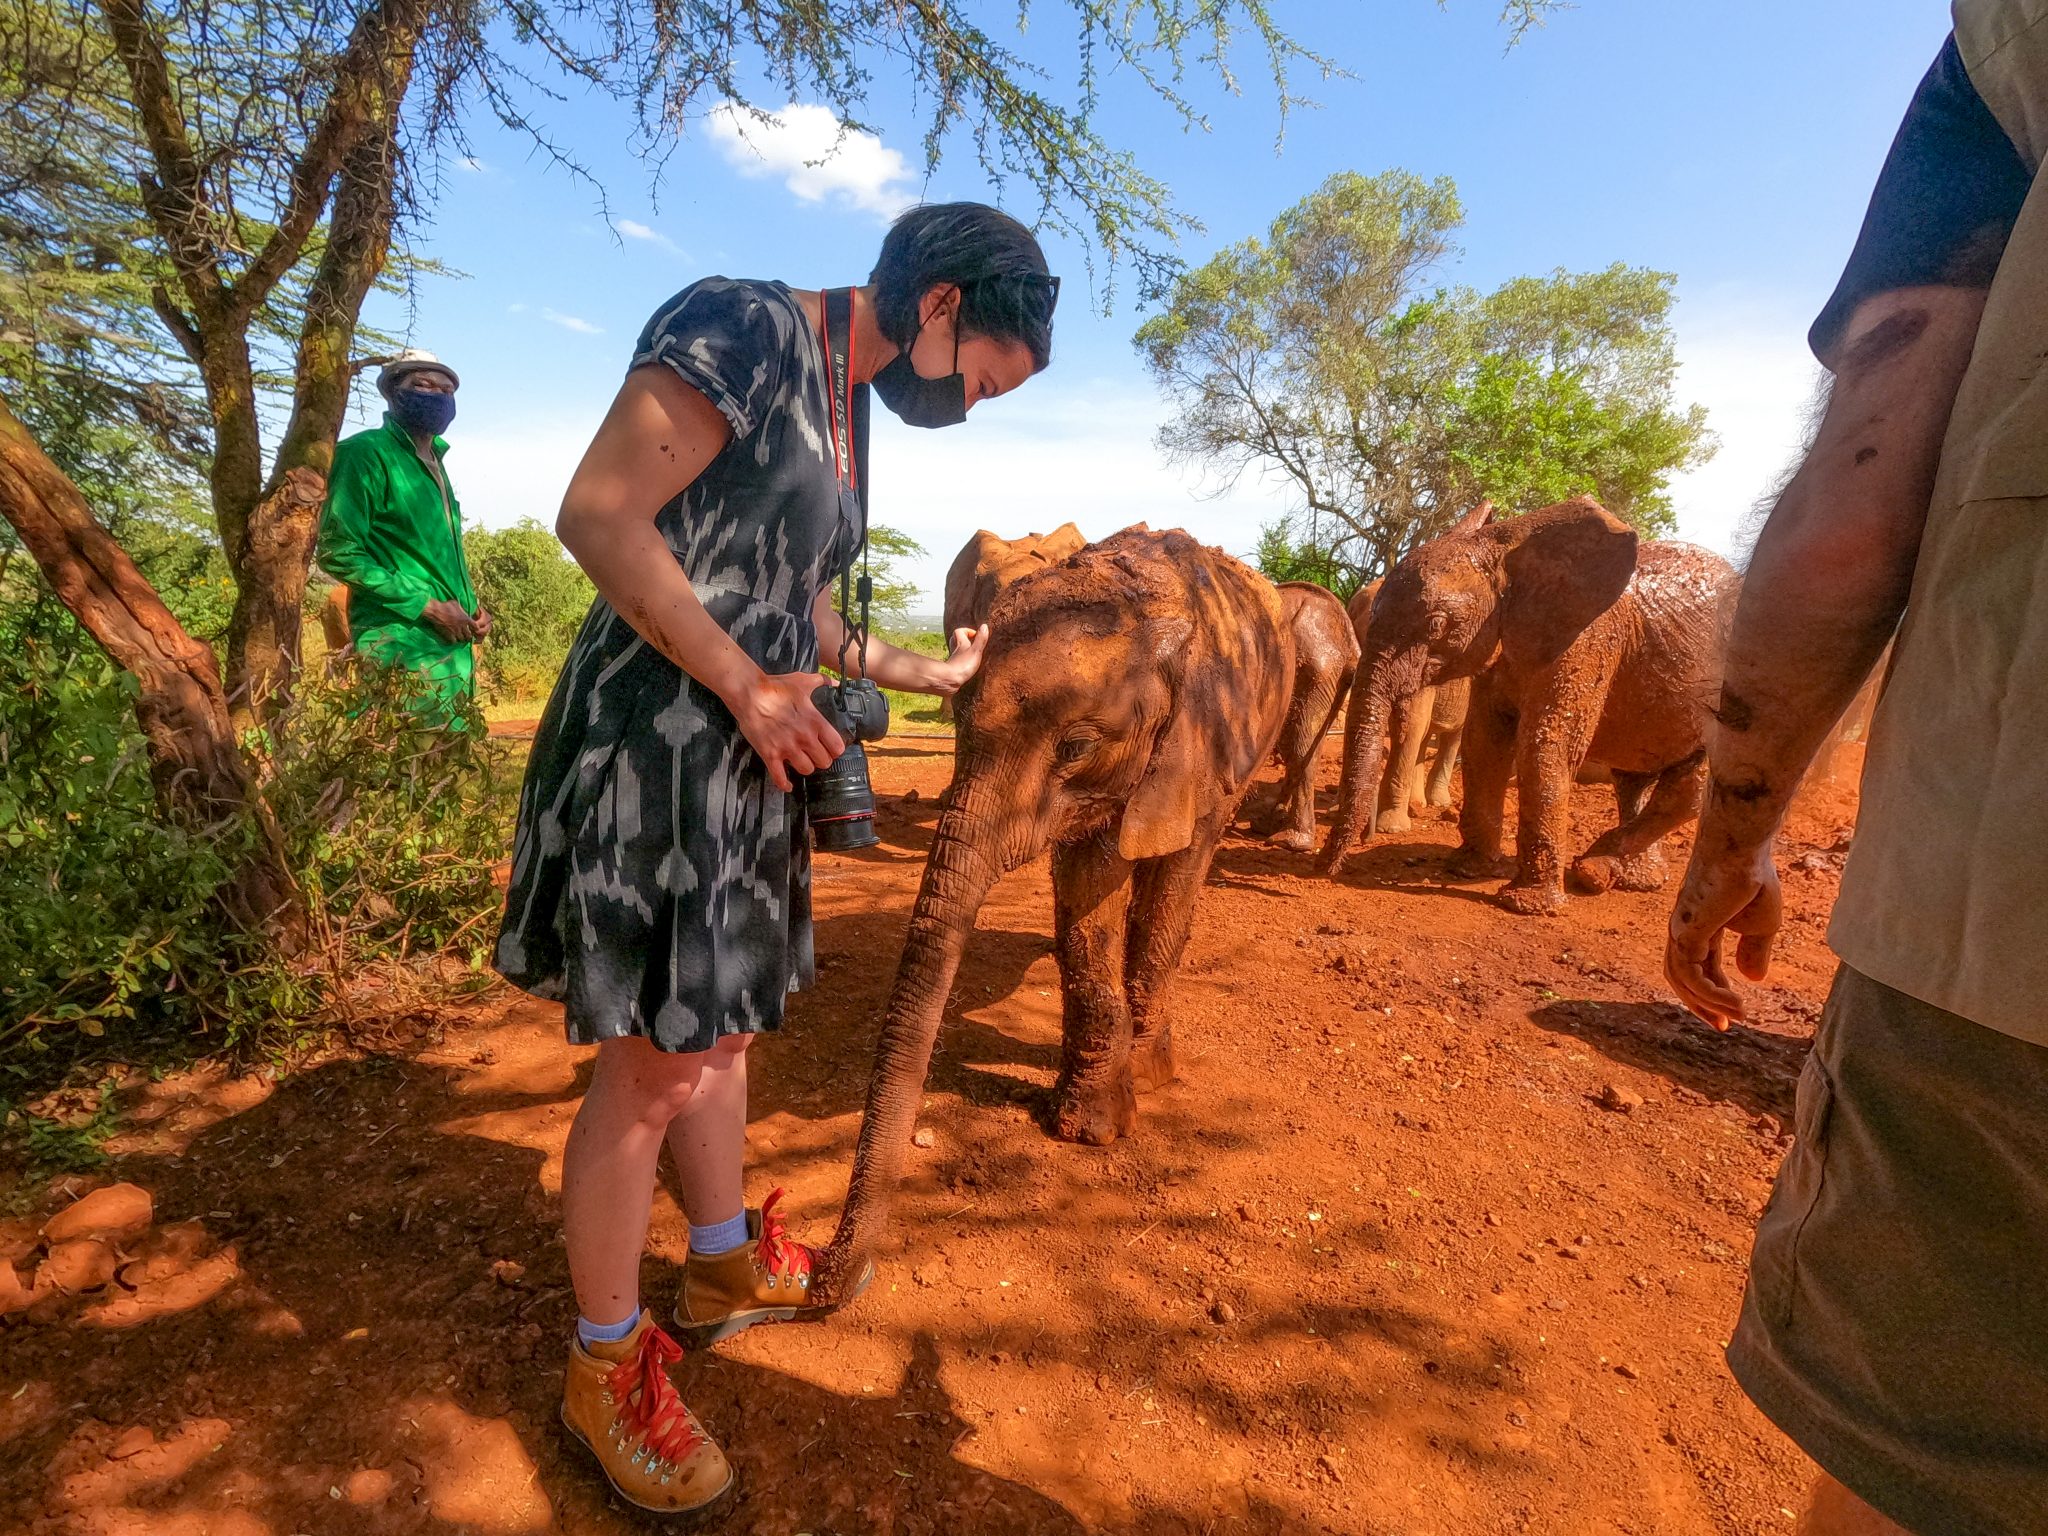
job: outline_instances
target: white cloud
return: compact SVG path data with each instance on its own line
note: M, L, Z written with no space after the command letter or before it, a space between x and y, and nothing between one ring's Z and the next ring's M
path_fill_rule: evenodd
M671 253L681 256L682 250L670 237L643 223L628 219L619 219L614 226L617 232L622 238L653 244Z
M590 335L603 335L603 328L591 322L576 316L558 312L551 308L543 308L540 312L542 318L563 328L579 334Z
M1730 291L1715 291L1683 301L1676 317L1680 369L1677 387L1680 400L1704 404L1721 447L1708 464L1674 478L1672 489L1679 536L1736 559L1744 557L1755 530L1754 512L1759 502L1774 492L1804 446L1809 411L1822 375L1805 342L1808 318L1787 303L1767 303Z
M778 176L789 190L806 202L834 200L888 219L915 200L910 169L902 154L885 146L874 133L844 129L829 109L816 105L793 104L780 111L758 117L728 102L708 113L709 132L729 164L750 177Z

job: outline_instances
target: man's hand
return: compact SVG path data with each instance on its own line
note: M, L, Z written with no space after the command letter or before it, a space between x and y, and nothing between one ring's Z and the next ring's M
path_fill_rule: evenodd
M929 692L941 698L951 698L978 671L984 658L990 630L985 622L976 630L961 628L954 631L950 640L948 657L938 665Z
M485 638L490 634L492 627L492 620L488 612L480 606L473 618L473 625L475 637L479 639Z
M475 623L459 603L447 600L437 600L426 603L421 612L421 617L450 642L472 641L477 632Z
M812 703L812 694L825 680L816 672L760 676L737 697L726 699L747 739L766 764L771 781L784 793L792 790L794 777L813 773L835 762L847 743Z
M1741 974L1755 982L1766 978L1773 943L1782 921L1782 897L1770 843L1752 852L1742 851L1704 824L1670 919L1665 963L1666 976L1686 1008L1718 1030L1746 1016L1745 1004L1726 974L1722 954L1723 931L1737 935L1735 959Z

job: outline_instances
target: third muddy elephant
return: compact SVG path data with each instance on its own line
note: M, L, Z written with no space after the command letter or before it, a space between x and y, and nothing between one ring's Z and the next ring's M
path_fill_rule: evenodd
M1384 771L1376 803L1375 830L1384 834L1411 831L1411 812L1451 805L1450 786L1461 748L1470 700L1470 679L1454 678L1419 689L1404 709L1395 710L1391 723L1393 749ZM1356 591L1347 609L1363 655L1370 652L1368 636L1372 607L1384 582L1377 579Z
M1708 551L1675 542L1646 542L1588 497L1502 520L1484 505L1396 566L1380 595L1350 702L1340 806L1321 861L1333 875L1365 825L1365 788L1379 779L1386 721L1419 688L1457 676L1475 679L1466 732L1460 866L1472 874L1499 872L1505 793L1512 772L1518 788L1517 858L1500 901L1518 913L1554 912L1563 906L1571 783L1583 762L1603 763L1613 771L1621 821L1571 865L1575 881L1584 889L1653 889L1663 881L1659 839L1696 815L1705 779L1705 742L1717 691L1719 646L1740 583L1731 566Z
M859 1267L878 1234L918 1113L940 1019L979 906L996 879L1052 848L1056 956L1062 983L1063 1056L1051 1116L1062 1139L1105 1145L1134 1128L1137 1090L1164 1083L1174 1072L1166 998L1216 844L1281 730L1293 680L1293 644L1274 585L1244 565L1180 532L1122 532L1006 590L996 599L984 664L964 691L954 776L932 845L882 1027L843 1218L819 1279L820 1294Z

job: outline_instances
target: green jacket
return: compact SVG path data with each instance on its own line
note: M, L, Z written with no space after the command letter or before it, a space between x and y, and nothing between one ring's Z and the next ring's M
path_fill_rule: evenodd
M337 443L318 535L317 561L349 590L349 623L357 652L424 673L442 702L455 706L473 692L473 651L469 642L450 642L420 616L429 601L448 599L474 615L478 607L463 553L460 508L450 485L446 492L418 455L410 436L386 413L382 424ZM432 445L437 462L446 454L448 443L437 436Z

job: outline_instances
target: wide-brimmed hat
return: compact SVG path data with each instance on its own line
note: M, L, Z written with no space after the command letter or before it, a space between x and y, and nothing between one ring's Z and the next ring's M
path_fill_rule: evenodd
M454 369L428 350L408 349L397 354L385 362L378 375L377 386L380 392L387 395L405 377L413 373L432 370L442 373L459 389L460 380Z

